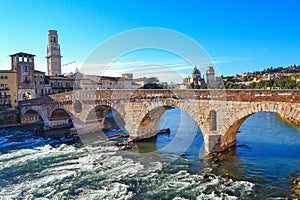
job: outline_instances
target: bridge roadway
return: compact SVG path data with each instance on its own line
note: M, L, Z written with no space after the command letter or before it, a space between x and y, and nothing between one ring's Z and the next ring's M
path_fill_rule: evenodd
M106 113L111 109L117 111L124 120L116 120L120 125L124 125L130 136L129 139L136 141L154 136L158 122L162 114L168 109L173 107L177 107L189 114L198 124L204 137L205 145L205 149L206 153L223 151L227 148L235 145L236 141L236 135L241 124L251 115L258 112L274 112L279 114L283 118L291 122L296 125L300 126L300 94L299 90L158 90L100 90L84 91L80 90L71 92L57 94L20 102L20 107L21 123L34 123L40 121L44 121L44 125L46 129L56 127L73 122L79 133L82 130L90 130L90 128L102 130Z

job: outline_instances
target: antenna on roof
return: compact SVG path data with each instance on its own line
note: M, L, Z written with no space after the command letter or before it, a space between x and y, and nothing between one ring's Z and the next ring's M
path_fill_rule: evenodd
M68 63L62 65L62 66L67 66L74 63L77 61L73 61ZM68 71L67 67L66 68L66 72L68 72Z

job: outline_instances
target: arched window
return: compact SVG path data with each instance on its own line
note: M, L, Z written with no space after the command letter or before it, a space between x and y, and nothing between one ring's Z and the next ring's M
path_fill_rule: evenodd
M29 92L25 92L24 94L23 92L22 98L23 100L27 100L32 98L32 94Z
M209 114L210 126L210 130L212 131L217 130L217 114L215 110L211 110Z

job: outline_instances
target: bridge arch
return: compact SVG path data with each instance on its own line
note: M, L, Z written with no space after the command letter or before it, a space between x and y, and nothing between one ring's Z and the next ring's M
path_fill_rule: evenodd
M91 106L87 112L87 114L85 118L85 122L86 124L97 123L99 124L101 128L106 129L110 127L108 126L113 126L111 127L118 126L115 128L119 128L124 131L127 132L125 128L125 125L124 116L122 116L122 112L117 108L110 105L112 104L105 104L103 105L99 104L95 106ZM109 119L107 119L107 115L110 111L112 115Z
M30 123L40 123L44 122L44 120L42 116L39 112L39 111L32 109L25 111L23 115L22 114L21 123L25 124Z
M257 103L239 110L238 112L234 112L231 117L228 123L224 123L223 128L222 126L221 133L223 134L222 149L224 149L228 147L233 146L236 144L236 136L240 127L244 123L246 119L250 117L250 116L259 112L270 112L279 114L282 117L292 122L297 125L300 125L300 112L297 108L290 105L280 105L276 103L270 102L266 102L262 103Z
M139 140L140 136L142 138L147 138L155 136L155 135L158 130L156 130L157 125L160 120L162 115L168 110L173 108L177 108L183 111L189 115L190 117L196 121L200 129L203 130L203 124L199 122L201 121L198 119L200 119L198 107L195 109L196 100L194 101L190 100L189 102L184 101L182 102L177 99L173 99L169 98L171 99L164 99L157 101L158 100L147 102L145 102L137 121L137 126L136 130L138 134L135 136L133 136L134 140Z
M49 118L50 121L63 120L65 120L72 119L72 115L64 109L60 108L53 110L50 115Z
M48 128L52 129L50 128L68 127L73 125L73 115L65 109L64 108L64 107L57 105L59 106L55 106L52 110L51 108L50 112L48 116L48 120L45 123L46 130Z

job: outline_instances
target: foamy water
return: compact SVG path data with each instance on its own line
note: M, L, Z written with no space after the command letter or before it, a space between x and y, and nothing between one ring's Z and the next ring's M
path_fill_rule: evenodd
M97 141L88 145L73 144L67 145L72 138L65 137L54 139L36 136L32 132L0 130L0 199L151 199L263 199L289 196L293 187L293 178L298 176L299 172L300 150L300 133L298 129L279 120L277 116L270 113L263 113L252 117L242 126L238 135L236 152L231 155L225 155L223 160L216 161L203 158L203 139L200 130L198 130L194 141L186 152L179 154L176 150L169 152L173 148L164 148L176 133L172 132L168 135L162 135L158 137L156 142L138 143L137 149L122 151L110 142L106 141ZM175 124L178 114L175 109L167 113L171 116L166 124ZM185 134L178 135L184 139L177 141L185 141L189 133L183 128ZM222 178L225 173L229 173L229 178ZM191 127L189 123L184 122L184 126Z
M201 199L221 198L236 199L251 196L254 185L252 183L221 178L213 174L191 174L185 170L164 170L160 162L156 162L148 163L147 166L119 154L119 149L110 143L104 142L100 142L87 146L70 145L62 144L56 147L46 144L48 140L37 138L33 139L27 139L17 142L19 146L32 144L31 148L18 149L7 152L0 155L0 195L1 199L110 199L159 199L163 198L172 199L172 198L179 199L194 197ZM7 149L8 145L4 145L0 147Z

